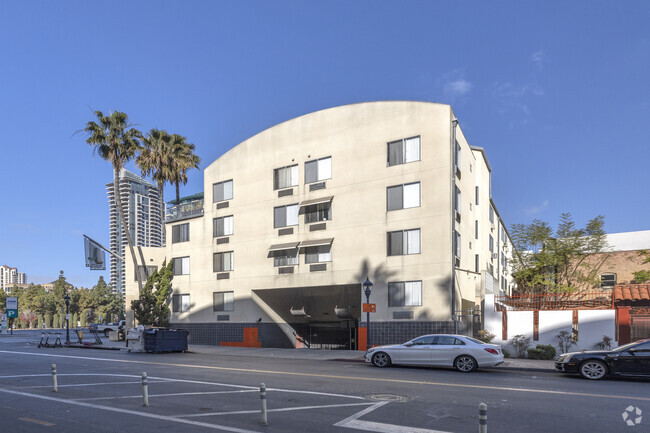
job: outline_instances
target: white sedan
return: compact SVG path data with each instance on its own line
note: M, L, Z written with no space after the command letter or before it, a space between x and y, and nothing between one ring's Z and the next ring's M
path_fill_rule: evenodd
M365 361L379 367L387 367L392 364L437 366L444 367L453 367L462 372L470 372L479 367L489 367L503 364L504 356L499 345L488 344L476 339L462 335L434 334L421 336L402 344L390 345L373 347L366 352Z

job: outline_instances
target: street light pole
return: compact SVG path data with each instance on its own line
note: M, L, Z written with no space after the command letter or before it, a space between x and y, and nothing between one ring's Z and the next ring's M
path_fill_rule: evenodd
M367 275L366 281L362 284L366 298L367 304L369 304L369 300L371 292L373 285ZM367 318L366 322L367 336L366 341L367 339L367 350L369 350L371 346L370 345L370 314L369 307L367 307Z
M70 345L69 330L69 304L70 298L68 294L66 293L64 297L66 308L66 345Z

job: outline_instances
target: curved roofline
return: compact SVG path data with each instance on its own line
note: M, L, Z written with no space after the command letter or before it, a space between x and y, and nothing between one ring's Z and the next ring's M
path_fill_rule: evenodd
M366 105L384 103L414 103L434 105L445 106L449 107L451 111L451 105L447 104L427 101L407 100L381 100L377 101L373 101L359 102L335 106L322 109L308 113L286 120L264 129L240 142L229 149L207 166L204 170L211 166L216 161L230 152L243 143L252 139L267 131L276 127L292 121L326 111L339 109L356 105ZM452 116L454 116L453 111L452 112Z

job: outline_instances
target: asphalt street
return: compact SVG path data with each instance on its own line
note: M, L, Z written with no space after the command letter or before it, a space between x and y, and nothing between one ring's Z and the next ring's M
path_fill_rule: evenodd
M650 381L617 379L593 382L560 374L492 369L466 374L444 369L395 367L380 369L358 362L304 359L284 359L190 353L152 354L65 348L36 348L40 337L8 338L0 336L0 432L145 432L163 430L167 432L230 431L241 432L325 432L370 431L395 433L418 432L474 432L478 430L478 407L481 402L488 404L488 432L650 432ZM263 382L267 389L268 425L261 425L259 386ZM149 407L143 407L142 372L148 375ZM52 390L51 364L56 364L58 392Z

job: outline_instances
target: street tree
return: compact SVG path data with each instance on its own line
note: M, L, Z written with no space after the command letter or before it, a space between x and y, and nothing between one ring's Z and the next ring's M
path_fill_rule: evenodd
M164 203L163 190L164 184L172 180L173 155L171 142L172 136L164 130L154 129L149 131L142 141L143 146L136 160L136 163L140 169L143 176L151 176L153 180L157 183L161 207L160 211L161 221L164 221Z
M172 154L170 171L171 181L175 186L176 192L176 204L180 204L180 195L179 186L181 182L185 185L188 180L187 175L187 171L192 168L199 168L200 158L194 154L195 145L187 142L187 138L177 134L172 134L171 138Z
M519 294L543 293L569 293L584 289L591 289L599 283L598 270L607 257L604 253L607 246L603 215L590 219L584 228L578 228L569 213L563 213L560 217L560 221L555 231L548 223L536 219L530 224L516 224L511 227L510 234L516 251L512 261L513 275Z
M107 116L100 111L95 111L96 121L88 121L84 130L87 135L87 143L94 147L94 151L103 159L108 161L112 164L114 173L114 198L118 209L123 231L126 236L128 245L134 265L134 269L139 269L134 249L132 237L126 221L123 203L120 196L119 179L120 170L131 160L140 149L142 136L141 132L131 126L125 113L115 111ZM139 292L142 290L142 279L139 272L136 272Z
M173 278L173 270L172 272L173 261L168 264L164 261L162 267L151 274L138 299L132 301L131 305L135 318L139 324L161 327L166 327L169 323L169 298L172 292L171 287L171 282Z
M650 281L650 270L641 270L633 272L634 278L632 283L637 284L642 284ZM640 250L637 254L644 259L642 264L646 264L650 263L650 251L646 250Z

